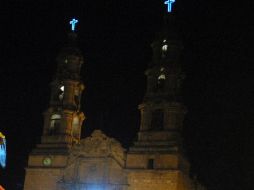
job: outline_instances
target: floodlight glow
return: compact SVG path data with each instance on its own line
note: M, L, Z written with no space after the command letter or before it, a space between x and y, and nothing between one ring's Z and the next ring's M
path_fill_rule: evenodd
M71 29L73 31L75 31L75 26L78 22L78 20L74 18L70 21Z
M168 0L163 3L167 5L167 10L168 12L172 12L172 4L176 1L174 0Z
M100 185L102 184L89 184L88 187L87 187L84 189L91 190L100 190L105 189Z

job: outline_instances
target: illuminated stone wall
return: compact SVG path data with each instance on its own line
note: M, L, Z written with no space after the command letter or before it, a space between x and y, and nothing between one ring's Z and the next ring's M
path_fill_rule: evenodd
M152 189L161 190L192 190L192 182L188 176L189 170L189 165L187 161L179 154L159 154L153 153L155 154L147 153L143 152L143 154L135 153L128 153L127 155L126 166L128 174L128 178L129 190L148 190ZM149 165L149 160L152 160L153 166Z
M62 175L62 173L61 169L46 169L40 168L42 169L36 168L33 169L31 168L27 169L26 170L26 175L24 187L24 190L56 190L58 189L57 185L56 181L57 182L61 179Z
M128 186L127 179L127 174L124 169L125 163L125 151L119 142L112 138L109 138L100 131L96 130L92 134L91 136L81 140L79 144L73 146L67 155L59 155L31 154L29 158L28 167L26 170L26 177L24 190L43 190L47 189L52 190L73 190L74 187L78 189L94 189L123 190L127 190ZM45 164L44 160L50 156L51 162Z
M191 190L193 189L191 183L190 179L179 171L177 170L167 171L149 170L145 171L131 170L133 171L129 171L128 180L129 185L129 189L127 190Z
M188 176L188 162L179 154L142 154L126 152L118 141L105 135L101 131L95 130L91 136L80 141L80 144L75 145L70 151L68 155L56 155L46 156L51 158L51 162L48 166L44 164L45 155L31 154L29 158L28 167L26 170L26 176L24 190L43 190L47 189L54 190L73 190L73 187L80 189L90 189L92 188L110 190L192 190L191 181ZM148 160L152 158L153 160L153 168L148 168Z
M166 172L160 171L162 172L152 171L130 171L129 176L128 174L129 190L176 190L177 184L177 172Z

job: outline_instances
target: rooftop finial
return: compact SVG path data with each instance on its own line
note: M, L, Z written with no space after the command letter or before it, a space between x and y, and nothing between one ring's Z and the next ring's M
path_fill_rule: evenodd
M163 3L167 5L167 10L168 12L172 12L172 4L176 1L174 0L167 0Z
M74 33L75 29L75 26L78 22L78 20L74 18L70 21L71 29Z

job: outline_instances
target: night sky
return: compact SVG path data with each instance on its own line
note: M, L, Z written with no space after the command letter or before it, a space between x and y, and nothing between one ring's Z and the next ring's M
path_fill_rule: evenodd
M0 10L1 33L0 40L1 47L0 92L0 130L6 135L8 143L7 169L0 169L0 182L9 190L15 190L22 189L27 162L28 154L40 140L43 124L43 118L42 114L48 107L50 92L49 84L56 70L55 57L66 39L66 35L70 29L68 23L71 17L79 18L78 28L79 46L83 53L85 60L81 74L86 87L83 95L82 108L88 119L84 122L82 136L88 136L95 128L102 129L107 135L117 138L126 147L130 146L136 136L139 125L140 116L137 107L142 101L146 83L144 72L152 56L150 45L161 28L163 23L163 15L166 8L162 0L133 0L61 1L57 4L52 2L40 1L18 1L5 4L1 1ZM210 190L254 189L254 143L252 139L254 135L254 101L253 48L249 45L253 44L254 28L250 21L251 3L247 4L219 1L205 0L176 0L174 8L180 36L185 48L182 56L181 63L186 76L183 89L184 104L189 108L184 124L185 149L191 164L191 176L195 175Z

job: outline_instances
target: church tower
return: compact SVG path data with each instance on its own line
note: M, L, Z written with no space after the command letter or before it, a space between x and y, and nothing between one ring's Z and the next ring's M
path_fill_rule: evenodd
M81 126L84 119L84 114L80 110L80 100L83 89L84 91L84 86L80 78L80 70L83 63L83 57L80 51L76 46L76 42L77 34L73 32L69 33L67 45L62 49L56 59L58 64L57 68L57 72L55 78L51 84L51 93L50 104L48 110L44 114L44 127L42 139L42 144L46 147L55 147L60 148L67 150L75 143L80 141L81 130Z
M145 74L147 78L147 87L143 102L138 106L141 113L141 122L137 140L127 153L126 167L128 171L128 182L130 186L130 190L138 189L139 190L152 190L156 189L161 190L186 190L192 189L191 181L189 178L189 165L183 154L181 130L186 109L181 100L181 85L184 77L179 60L183 47L175 29L175 22L174 15L171 13L165 16L164 28L151 45L153 50L153 56L152 60L149 64Z
M29 154L28 167L26 168L25 189L26 190L55 189L56 183L61 175L61 168L65 167L67 163L69 152L73 145L77 144L80 140L82 123L85 118L84 114L80 110L80 103L82 91L84 90L84 85L81 80L80 74L80 70L83 63L83 57L80 50L77 47L77 34L75 33L73 28L72 32L69 33L67 42L56 57L57 67L56 75L50 85L51 87L51 93L49 107L44 114L44 122L43 133L41 139L41 143Z

